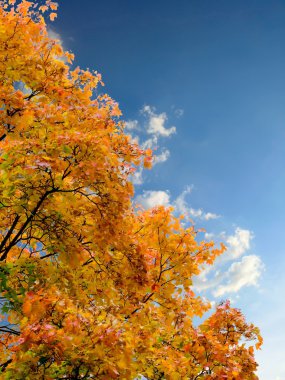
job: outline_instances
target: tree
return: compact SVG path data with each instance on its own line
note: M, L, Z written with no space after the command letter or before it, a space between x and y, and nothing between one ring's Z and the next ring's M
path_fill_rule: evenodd
M202 316L210 306L192 291L192 276L200 273L202 264L212 264L225 247L215 248L213 242L199 242L194 226L184 227L180 218L174 217L172 208L158 207L148 211L133 209L132 203L133 189L130 178L136 166L143 163L148 168L151 163L151 152L140 149L124 132L124 124L119 120L120 112L117 104L109 96L100 94L98 88L102 82L99 74L72 68L73 56L62 49L60 42L49 37L43 13L49 14L52 20L56 15L57 4L50 1L41 6L31 1L2 0L0 10L0 173L0 289L1 293L0 354L0 379L133 379L142 375L150 379L257 379L254 351L262 342L258 329L245 321L242 313L227 302L221 303L213 314L198 326L193 325L193 317Z

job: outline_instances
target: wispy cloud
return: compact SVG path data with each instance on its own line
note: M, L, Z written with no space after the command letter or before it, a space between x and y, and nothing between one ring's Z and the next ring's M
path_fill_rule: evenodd
M170 151L168 149L164 149L160 154L154 156L153 165L155 165L159 163L163 163L163 162L167 161L170 156Z
M143 149L147 149L149 148L153 150L158 148L158 140L157 136L151 136L153 137L149 138L146 140L141 144Z
M191 193L193 189L193 185L188 185L176 199L174 203L176 210L182 214L185 214L189 208L187 203L186 200L186 196L190 194L192 194Z
M191 218L205 220L207 221L212 219L216 219L220 217L221 216L211 212L204 212L202 208L195 209L195 208L189 206L188 201L187 203L186 197L192 192L193 188L193 186L187 186L185 190L176 198L174 202L174 206L178 213L184 214L186 216Z
M175 116L178 118L182 117L184 114L184 110L180 108L176 108L174 111Z
M184 109L180 107L178 107L174 105L173 106L172 104L171 109L173 113L176 118L181 118L184 114Z

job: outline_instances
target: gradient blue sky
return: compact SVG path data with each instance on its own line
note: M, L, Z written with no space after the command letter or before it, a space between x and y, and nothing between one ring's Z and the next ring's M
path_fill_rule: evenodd
M53 33L58 33L65 47L75 53L77 65L98 70L103 76L106 91L118 101L129 126L132 137L138 136L141 143L158 146L157 154L162 162L156 164L151 172L142 172L141 184L136 185L137 199L146 206L156 203L173 204L190 216L218 241L223 239L229 246L229 258L218 264L213 273L207 273L206 281L197 284L211 299L230 298L236 307L241 307L248 319L260 326L265 340L263 349L257 356L260 366L260 380L285 380L285 368L283 364L285 353L285 308L283 299L285 288L285 169L285 0L275 0L143 0L85 0L81 1L69 0L60 2L58 19L50 26ZM215 214L220 217L207 217L207 213ZM173 125L177 133L170 133Z

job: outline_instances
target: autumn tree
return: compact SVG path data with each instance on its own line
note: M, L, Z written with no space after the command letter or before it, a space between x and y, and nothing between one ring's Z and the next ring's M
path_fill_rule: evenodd
M72 54L63 50L60 42L49 37L43 14L52 20L56 15L57 4L50 1L40 5L32 1L1 0L0 5L0 211L0 281L1 303L0 342L0 379L133 379L143 376L149 379L257 379L254 349L260 347L261 339L258 329L245 321L242 313L225 302L220 304L212 315L197 327L192 318L203 315L210 306L192 291L192 277L200 273L202 264L212 264L225 247L215 248L213 242L205 242L198 238L194 226L184 227L180 219L173 216L173 209L160 207L145 211L133 209L132 203L133 191L131 176L137 165L151 166L151 152L140 149L124 132L117 103L98 89L102 82L99 73L74 68Z

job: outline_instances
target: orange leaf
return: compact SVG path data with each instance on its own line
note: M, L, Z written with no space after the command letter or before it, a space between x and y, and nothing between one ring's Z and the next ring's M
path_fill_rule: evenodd
M56 3L50 3L50 8L53 10L57 10L58 6L58 4Z
M52 12L49 17L50 17L50 20L53 21L54 21L54 20L57 16L57 14L53 12Z
M28 316L30 315L32 309L32 305L30 300L28 299L24 302L23 307L23 313Z

